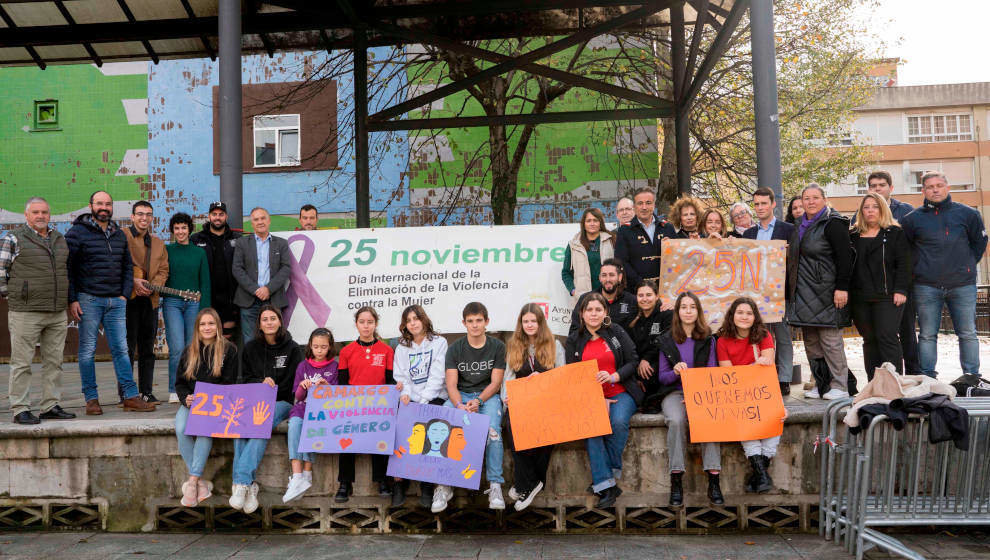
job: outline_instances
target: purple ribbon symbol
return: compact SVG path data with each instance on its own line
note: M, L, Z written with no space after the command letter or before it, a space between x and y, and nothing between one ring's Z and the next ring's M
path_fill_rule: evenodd
M291 265L290 284L286 292L288 305L283 315L285 324L288 325L297 303L301 302L316 325L322 327L326 326L331 313L331 309L322 298L316 289L309 280L306 274L310 265L315 252L315 244L307 235L297 234L287 239L289 245L296 241L301 241L305 244L301 257L298 262L290 249L289 254Z

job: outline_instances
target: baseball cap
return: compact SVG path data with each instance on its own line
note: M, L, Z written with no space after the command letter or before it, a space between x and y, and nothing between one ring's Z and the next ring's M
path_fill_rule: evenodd
M209 213L216 209L220 209L226 213L228 213L227 205L221 201L215 201L210 204L209 209Z

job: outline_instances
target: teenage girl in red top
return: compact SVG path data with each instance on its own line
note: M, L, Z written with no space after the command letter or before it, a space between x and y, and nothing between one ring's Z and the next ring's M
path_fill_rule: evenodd
M717 350L717 358L721 367L742 366L755 364L769 366L775 365L775 351L773 338L763 322L755 301L748 297L741 297L734 300L730 306L718 333ZM770 461L775 454L781 436L776 436L759 440L742 441L742 446L753 470L746 483L746 492L766 493L772 489L773 483L768 472Z
M338 380L340 385L376 385L395 384L392 371L393 365L393 349L381 340L377 332L379 317L376 311L371 307L366 306L359 309L354 316L359 338L342 349L339 356ZM340 486L334 498L337 503L347 502L353 490L355 454L340 454L338 479ZM386 479L387 455L371 455L372 465L372 480L379 483L379 494L383 496L391 496L391 483Z
M599 371L595 379L602 384L603 397L607 401L612 434L586 439L586 445L592 472L592 489L599 498L596 507L600 508L611 507L622 492L616 481L621 475L622 455L628 436L630 418L636 411L644 396L635 376L638 360L634 343L623 328L612 324L607 312L608 303L602 293L596 292L583 299L578 314L580 322L579 328L571 333L565 345L565 355L567 363L597 360Z

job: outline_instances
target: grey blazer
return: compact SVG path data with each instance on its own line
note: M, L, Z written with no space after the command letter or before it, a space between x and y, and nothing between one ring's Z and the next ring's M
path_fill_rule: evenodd
M255 234L247 233L236 240L232 267L232 271L238 285L234 298L234 304L243 308L250 307L256 300L254 292L260 287L257 282L258 274L258 261ZM270 303L280 309L287 305L285 290L291 273L290 249L286 240L270 234L269 256L270 274L270 280L267 286L270 292Z

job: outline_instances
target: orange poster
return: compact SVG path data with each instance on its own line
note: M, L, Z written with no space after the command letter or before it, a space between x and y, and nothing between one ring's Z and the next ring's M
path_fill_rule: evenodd
M708 442L732 442L759 439L781 435L785 412L775 366L751 366L697 368L684 370L681 375L690 430L691 443Z
M681 292L692 291L700 298L707 323L714 328L721 324L725 312L736 297L751 296L756 302L764 323L781 322L784 312L786 261L786 241L762 241L732 238L722 240L711 238L697 240L683 239L663 239L661 249L661 269L660 296L672 303Z
M599 370L595 359L567 365L523 378L510 380L506 384L509 414L515 450L522 450L597 436L611 434L611 429L606 402L604 398L601 385L595 378Z

